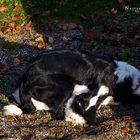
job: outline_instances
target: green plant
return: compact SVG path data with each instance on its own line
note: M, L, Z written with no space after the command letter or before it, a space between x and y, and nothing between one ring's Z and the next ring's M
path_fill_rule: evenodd
M135 54L132 52L130 51L132 50L125 50L117 54L117 58L123 60L128 60L134 57Z

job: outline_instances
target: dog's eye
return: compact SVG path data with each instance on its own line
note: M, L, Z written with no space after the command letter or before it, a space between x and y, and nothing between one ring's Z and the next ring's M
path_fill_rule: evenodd
M80 108L84 108L84 102L82 98L77 98L76 103L77 101L77 103Z
M80 101L78 104L80 107L84 107L83 106Z

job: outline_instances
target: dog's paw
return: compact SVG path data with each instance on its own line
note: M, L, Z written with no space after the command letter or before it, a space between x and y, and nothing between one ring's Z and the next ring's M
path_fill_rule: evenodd
M104 100L103 101L98 108L99 110L101 106L113 105L114 106L120 105L120 103L118 102L114 102L113 97L111 96L109 96Z
M4 106L2 110L3 110L4 115L21 115L23 113L21 109L15 105L11 104L12 105L8 105Z

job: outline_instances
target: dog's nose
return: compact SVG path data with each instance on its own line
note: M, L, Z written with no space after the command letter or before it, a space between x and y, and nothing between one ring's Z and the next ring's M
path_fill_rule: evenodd
M95 106L90 107L86 112L85 110L84 117L86 121L88 123L86 124L93 125L97 123L96 118L96 110Z

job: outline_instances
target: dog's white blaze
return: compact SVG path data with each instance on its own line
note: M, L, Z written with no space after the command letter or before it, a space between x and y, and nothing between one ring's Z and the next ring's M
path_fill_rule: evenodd
M109 93L109 88L106 86L102 85L99 89L97 95L93 97L90 99L88 107L85 109L87 111L90 107L95 106L100 96L102 96Z
M15 105L11 104L12 105L8 105L4 106L3 111L4 111L4 115L21 115L23 113L21 109Z
M78 114L74 112L73 111L71 108L71 106L74 100L75 96L74 94L67 102L65 108L65 120L67 121L74 122L76 124L84 124L86 122L83 117Z
M87 86L83 85L77 85L79 84L75 85L74 89L73 94L77 95L81 95L80 94L89 92L89 90Z
M68 121L73 122L73 123L82 125L82 124L86 123L85 119L80 115L74 112L73 111L71 107L72 104L76 95L81 95L79 94L85 93L85 95L88 91L89 93L89 90L87 86L83 85L75 85L72 97L69 99L65 105L65 120Z
M33 98L31 98L31 100L33 104L36 108L36 110L51 110L51 108L47 107L49 106L44 103Z

